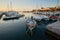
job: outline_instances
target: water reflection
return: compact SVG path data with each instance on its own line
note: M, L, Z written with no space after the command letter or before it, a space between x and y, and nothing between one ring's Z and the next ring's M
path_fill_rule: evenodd
M31 13L21 13L25 15L24 17L20 18L16 20L14 19L15 20L11 20L5 21L1 19L0 22L0 40L41 40L39 39L44 40L49 39L45 37L47 36L44 35L45 30L45 26L47 25L44 24L38 25L37 28L36 28L32 30L32 34L31 36L31 31L30 30L26 28L26 21L25 17L27 18L35 15Z
M36 27L32 30L30 30L30 29L26 27L26 32L29 37L33 37L33 36L36 32L36 28L38 27Z

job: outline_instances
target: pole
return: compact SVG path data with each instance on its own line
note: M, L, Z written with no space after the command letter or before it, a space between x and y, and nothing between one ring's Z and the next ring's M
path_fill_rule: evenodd
M55 9L55 14L57 10L56 7L59 6L59 0L57 0L57 3Z
M12 1L10 1L10 8L12 11Z
M59 6L59 0L57 0L57 5L55 6Z
M7 4L7 11L9 11L9 4Z

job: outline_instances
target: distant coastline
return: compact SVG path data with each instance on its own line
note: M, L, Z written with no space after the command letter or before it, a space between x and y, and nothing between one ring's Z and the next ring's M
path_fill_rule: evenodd
M37 12L35 11L40 12L49 12L60 11L60 6L56 6L58 7L53 7L43 8L43 7L39 9L34 9L30 11L17 11L20 12L26 13ZM6 12L4 11L0 11L1 12ZM9 10L8 9L8 11L9 11ZM13 11L14 11L14 10L13 9Z

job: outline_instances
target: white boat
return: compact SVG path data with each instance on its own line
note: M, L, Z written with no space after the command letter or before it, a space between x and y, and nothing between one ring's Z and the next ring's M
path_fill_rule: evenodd
M42 17L38 15L37 16L33 16L34 20L39 21L41 21Z
M48 21L49 19L49 17L45 15L40 15L43 17L41 18Z
M49 20L49 17L44 15L37 15L32 17L37 21L41 21L42 19L47 20Z
M26 22L26 32L28 32L28 31L31 33L31 37L33 34L33 28L34 30L37 26L37 25L36 21L31 19L27 19ZM29 30L30 30L31 31L29 31Z
M31 19L27 19L26 22L27 29L30 29L31 32L37 25L36 21Z
M6 13L6 14L4 18L2 19L4 20L15 19L21 17L22 16L24 16L15 11L9 11L7 12Z

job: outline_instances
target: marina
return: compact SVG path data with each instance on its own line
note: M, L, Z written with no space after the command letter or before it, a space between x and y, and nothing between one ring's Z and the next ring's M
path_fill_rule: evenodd
M60 1L58 0L0 0L0 40L60 40Z
M24 17L22 17L16 20L15 18L14 20L8 20L8 21L5 21L3 19L0 20L0 23L1 25L0 25L0 34L1 36L0 36L0 39L2 39L2 40L40 40L41 39L41 40L50 40L45 34L45 32L46 30L45 29L46 29L46 26L48 24L40 23L40 24L37 24L37 27L35 29L34 28L32 33L34 33L32 34L32 37L30 33L30 31L26 32L27 30L26 30L26 21L27 19L25 19L25 16L27 18L36 15L31 13L23 13L25 15ZM30 14L29 16L28 14ZM31 14L32 14L32 15ZM42 37L42 38L41 37ZM52 40L52 39L51 40Z

